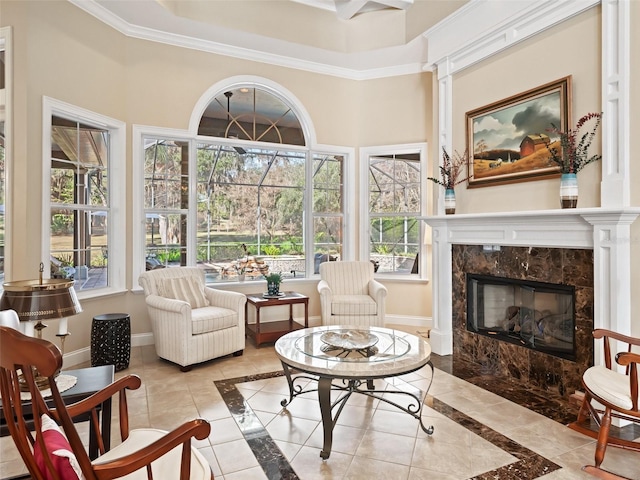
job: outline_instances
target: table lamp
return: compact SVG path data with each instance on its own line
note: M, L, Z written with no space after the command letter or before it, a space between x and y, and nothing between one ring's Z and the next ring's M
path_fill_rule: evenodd
M4 290L0 299L0 310L12 309L17 312L20 322L24 324L25 335L41 337L43 329L47 327L41 320L56 319L61 319L57 336L61 338L61 345L64 352L64 341L68 333L67 317L82 312L82 309L73 287L74 281L66 279L43 279L44 266L41 262L39 280L25 280L3 283ZM37 382L40 389L49 388L45 377L39 377Z

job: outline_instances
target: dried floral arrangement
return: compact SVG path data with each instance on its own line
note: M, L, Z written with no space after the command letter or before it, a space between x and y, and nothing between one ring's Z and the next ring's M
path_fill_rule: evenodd
M551 156L550 159L560 167L562 173L577 173L587 165L602 158L601 154L595 154L589 157L588 150L600 125L602 117L602 113L589 113L580 118L574 129L570 129L565 132L561 131L556 125L552 124L552 128L546 130L560 136L560 151L554 146L547 144L547 148ZM588 122L594 120L593 127L579 137L579 131Z
M471 175L469 175L469 163L470 161L468 151L467 149L462 155L455 150L452 158L448 153L443 147L443 161L441 166L439 167L441 178L429 177L427 179L448 189L452 189L457 185L469 179ZM467 173L466 177L462 174L465 169ZM461 175L464 177L460 178Z

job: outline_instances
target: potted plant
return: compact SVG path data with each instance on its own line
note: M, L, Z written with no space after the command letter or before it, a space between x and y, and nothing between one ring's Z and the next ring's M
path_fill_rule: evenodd
M455 213L455 192L454 187L470 178L469 171L469 161L468 149L462 155L454 151L453 159L443 147L443 162L439 167L441 178L429 177L427 179L445 188L445 214L451 214ZM467 171L467 175L460 178L465 167Z
M267 296L279 296L279 291L280 285L283 279L282 274L277 272L273 272L263 276L267 282Z
M587 165L601 159L601 154L589 155L588 151L601 121L602 113L589 113L580 118L574 129L564 132L554 125L548 131L556 134L560 137L559 144L555 142L547 145L551 161L560 167L561 177L560 195L562 208L576 208L578 196L577 173ZM579 131L586 123L593 120L593 127L579 137Z

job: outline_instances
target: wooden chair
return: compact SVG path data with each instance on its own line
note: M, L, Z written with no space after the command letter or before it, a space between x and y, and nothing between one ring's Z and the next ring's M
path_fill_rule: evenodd
M66 406L56 386L55 378L62 365L62 355L58 348L49 341L29 337L9 327L0 326L0 390L4 415L11 435L33 479L45 479L64 480L82 475L88 480L116 478L131 474L127 479L196 479L209 480L213 478L210 466L201 454L191 446L191 439L205 440L210 432L210 424L204 420L198 419L185 423L171 432L153 429L129 430L126 390L138 389L141 384L140 378L134 375L126 375L85 400ZM119 423L122 443L107 452L103 444L97 407L117 393L119 397ZM91 462L71 418L88 413L91 427L96 433L100 455ZM51 388L51 398L45 402L34 381L33 368L48 378ZM23 410L23 401L20 396L22 376L31 396L31 414Z
M608 445L640 452L640 443L610 435L611 421L612 417L636 423L640 422L638 379L638 363L640 363L640 354L631 351L640 349L640 338L634 338L604 329L596 329L593 333L594 339L603 339L604 347L605 365L592 366L584 373L582 381L585 393L578 415L577 421L569 425L572 429L597 439L595 458L595 464L583 467L584 471L602 479L621 479L625 478L600 468ZM612 356L611 340L626 345L625 350ZM624 367L624 373L619 372L613 365L614 359L618 366ZM591 419L596 424L597 430L590 429Z

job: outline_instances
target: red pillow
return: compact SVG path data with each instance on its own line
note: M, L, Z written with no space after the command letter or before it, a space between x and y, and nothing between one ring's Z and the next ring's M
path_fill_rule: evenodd
M78 462L65 435L55 421L46 415L42 415L42 435L46 449L53 464L54 468L62 480L85 480ZM34 457L38 467L47 480L54 480L46 466L45 459L39 443L37 441L34 447Z

